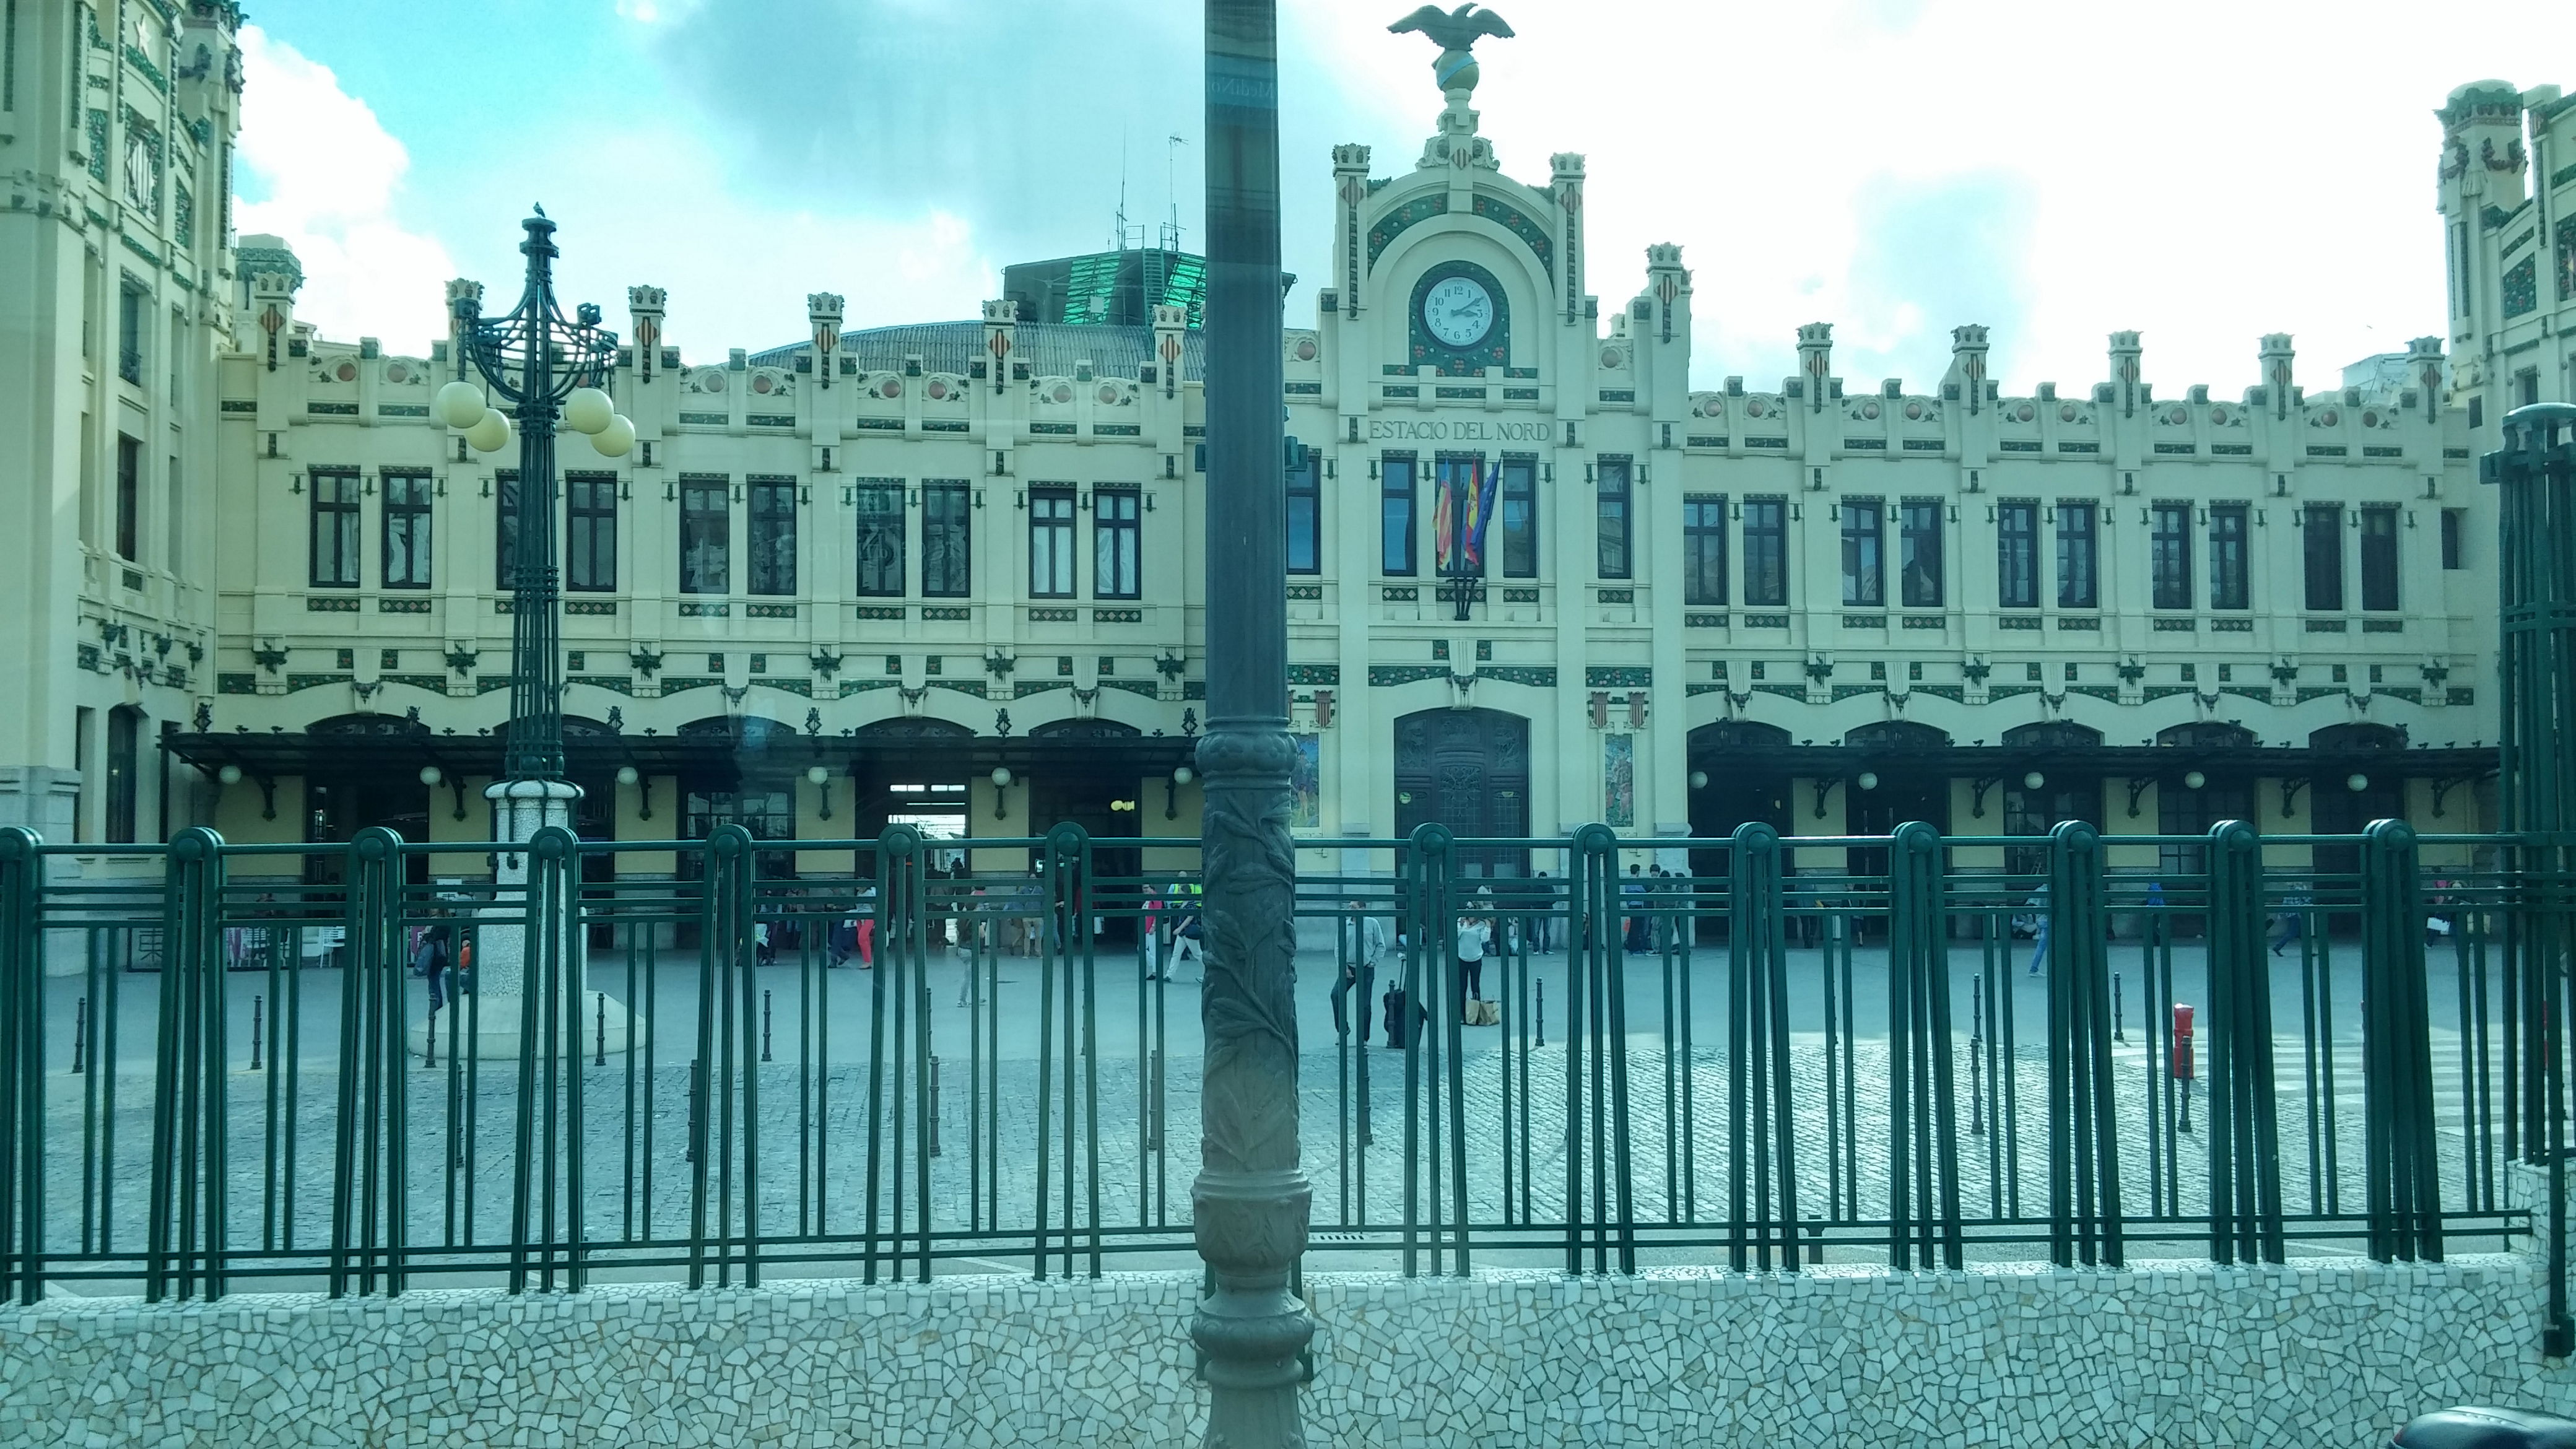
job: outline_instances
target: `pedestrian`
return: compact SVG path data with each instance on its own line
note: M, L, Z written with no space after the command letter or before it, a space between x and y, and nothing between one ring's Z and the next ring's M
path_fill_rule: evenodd
M2051 918L2048 908L2048 887L2044 885L2025 903L2035 909L2035 945L2028 973L2032 977L2041 976L2049 951Z
M1532 952L1543 954L1550 949L1554 899L1554 889L1546 871L1542 869L1534 872L1531 892L1536 906L1526 923L1526 933Z
M1330 999L1338 1039L1348 1037L1346 1000L1355 988L1359 999L1359 1045L1368 1045L1370 1004L1374 999L1374 983L1379 959L1388 941L1383 923L1373 915L1366 914L1362 900L1354 899L1347 901L1338 932L1340 968Z
M876 905L878 890L875 884L871 883L863 888L860 896L858 913L854 922L853 945L862 970L873 970L873 947L876 931Z
M1644 886L1641 865L1631 864L1629 877L1622 883L1622 946L1627 952L1636 953L1645 950Z
M2274 915L2274 934L2270 946L2271 955L2280 955L2287 945L2300 939L2304 931L2305 913L2303 908L2310 904L2310 897L2303 892L2285 895L2281 902L2282 909Z
M1492 937L1490 920L1472 915L1460 918L1456 933L1455 946L1458 974L1458 993L1457 1006L1460 1017L1464 1018L1468 1000L1481 1001L1481 972Z
M1197 966L1203 978L1204 972L1202 916L1193 900L1176 925L1169 969L1175 974L1185 961Z
M1155 886L1149 883L1143 886L1142 919L1142 951L1145 969L1144 980L1151 981L1161 979L1159 965L1162 900Z

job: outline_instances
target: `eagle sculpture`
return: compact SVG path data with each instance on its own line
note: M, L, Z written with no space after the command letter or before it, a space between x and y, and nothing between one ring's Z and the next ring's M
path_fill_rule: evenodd
M1500 16L1473 3L1459 5L1454 11L1444 12L1434 5L1426 4L1388 28L1391 33L1421 32L1447 51L1468 51L1481 35L1512 39L1514 32Z
M1391 33L1421 32L1443 48L1434 61L1435 80L1445 92L1471 92L1479 80L1479 70L1470 48L1483 35L1510 39L1515 33L1501 17L1471 1L1447 13L1428 3L1389 27Z

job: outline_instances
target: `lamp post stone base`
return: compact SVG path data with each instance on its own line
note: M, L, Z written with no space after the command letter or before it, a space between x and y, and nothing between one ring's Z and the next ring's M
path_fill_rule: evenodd
M515 1060L521 1055L527 956L526 907L495 904L480 911L473 976L477 1001L469 1015L477 1027L470 1038L461 1031L440 1030L439 1046L479 1060ZM573 806L584 794L579 787L563 780L527 779L494 782L484 792L492 807L496 844L524 844L549 825L571 830ZM611 1006L602 1026L586 986L586 944L570 912L566 912L561 957L575 977L574 1001L580 1003L579 1054L620 1051L646 1040L646 1023L626 1003ZM496 862L495 885L505 890L526 887L529 871L528 853L504 849ZM418 1022L407 1032L410 1049L425 1054L429 1046L429 1026Z

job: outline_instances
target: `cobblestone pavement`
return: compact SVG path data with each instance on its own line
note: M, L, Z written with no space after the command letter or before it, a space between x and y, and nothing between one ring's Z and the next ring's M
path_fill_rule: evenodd
M1188 1261L1188 1184L1198 1158L1195 992L1171 989L1159 1038L1132 995L1099 1003L1098 1055L1056 1053L1042 1078L1029 962L1006 963L998 1017L954 1008L955 970L933 976L936 1152L927 1165L928 1224L943 1246L991 1263L1029 1264L1040 1227L1102 1225L1109 1245L1152 1250L1111 1264ZM796 1060L804 1002L793 970L776 975L772 1057L734 1072L732 1174L724 1174L725 1078L714 1073L706 1233L741 1229L745 1089L757 1089L758 1227L777 1253L819 1255L802 1273L846 1266L865 1250L872 1181L880 1234L921 1230L920 1064L872 1083L864 990L835 984L830 1044L811 1069ZM1536 1041L1520 1019L1463 1030L1454 1103L1448 1066L1426 1051L1410 1217L1421 1226L1454 1213L1457 1150L1481 1261L1544 1266L1565 1256L1562 1224L1568 1192L1567 1049L1555 1018ZM1649 1261L1721 1261L1735 1150L1721 993L1704 981L1691 1011L1664 1013L1653 962L1629 964L1625 1202ZM665 985L658 1041L580 1069L583 1227L589 1241L636 1253L692 1233L696 1168L688 1159L694 996ZM228 1072L226 1236L235 1248L299 1252L330 1240L342 1085L333 1067L338 1003L315 982L292 1071L248 1071L245 1049ZM1405 1054L1382 1046L1333 1048L1329 1017L1308 1023L1300 1087L1317 1247L1344 1265L1389 1265L1407 1215ZM1798 1215L1830 1224L1834 1257L1882 1258L1889 1171L1887 1045L1866 1007L1886 998L1863 963L1848 1055L1820 1029L1793 1032L1791 1070ZM400 1195L414 1249L509 1243L519 1094L514 1069L411 1061L402 1070L408 1148ZM2041 998L2021 996L2018 1036L1986 1080L1977 1016L1959 1002L1951 1062L1962 1214L2017 1222L1973 1228L1980 1259L2044 1257L2048 1134L2046 1046L2035 1038ZM48 1073L48 1248L129 1253L143 1243L151 1186L152 1084L149 1016L120 1043L114 1075ZM2301 1029L2276 1037L2284 1205L2292 1216L2360 1211L2364 1194L2360 1038L2335 1029L2311 1060ZM2132 1220L2206 1213L2206 1140L2178 1119L2184 1096L2133 1011L2114 1050L2123 1210ZM2497 1165L2471 1156L2455 1013L2432 1027L2444 1206L2479 1207ZM1617 1215L1618 1119L1587 1063L1577 1151L1585 1217ZM2193 1252L2206 1227L2132 1225ZM967 1042L976 1023L1005 1038L999 1061ZM2356 1247L2329 1241L2292 1223L2305 1252ZM106 1244L82 1243L84 1215L110 1225ZM121 1019L151 995L129 977ZM546 1114L533 1112L534 1151L545 1152ZM2328 1023L2357 1014L2352 991ZM2294 994L2275 1018L2301 1022ZM869 1135L871 1088L882 1131ZM572 1198L559 1178L557 1219Z

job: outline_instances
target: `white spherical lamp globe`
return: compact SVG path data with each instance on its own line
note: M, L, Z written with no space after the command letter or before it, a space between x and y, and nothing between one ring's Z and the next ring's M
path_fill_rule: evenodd
M218 768L217 775L219 782L227 786L238 784L243 777L243 773L237 765L228 763Z
M607 393L595 387L582 387L574 390L567 397L562 414L564 425L574 431L595 436L609 426L614 413L612 401Z
M612 415L607 425L593 435L591 440L595 451L606 457L621 457L630 452L636 440L636 431L632 422L623 415Z
M479 421L486 408L486 401L481 389L474 384L460 379L448 383L437 392L433 405L436 415L450 428L470 429Z
M465 431L466 442L478 452L489 453L498 451L509 442L511 433L510 420L496 409L487 409L481 418Z

